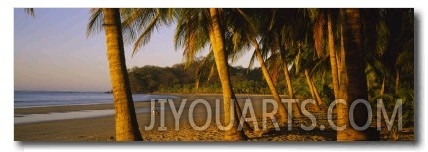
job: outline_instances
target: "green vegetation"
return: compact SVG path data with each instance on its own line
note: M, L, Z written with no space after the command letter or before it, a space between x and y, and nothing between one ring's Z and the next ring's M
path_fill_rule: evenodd
M134 32L134 38L129 39L134 42L134 51L147 42L154 27L165 25L169 27L171 22L177 21L175 38L176 46L184 48L184 56L186 63L164 68L149 66L138 68L129 70L133 93L223 93L225 102L236 93L265 94L272 94L275 100L279 102L278 94L287 95L292 98L314 98L318 104L328 104L336 99L344 99L349 107L356 99L365 99L375 104L377 99L382 98L388 111L393 111L396 99L403 99L404 119L412 122L414 99L414 32L413 9L241 9L142 9L123 11L123 18L129 18L133 11L140 13L140 20L151 20L150 24L145 24L126 22L124 31L140 30L145 32ZM338 131L337 140L373 140L368 132L347 129L342 131ZM239 57L247 53L253 54L250 65L257 60L262 67L254 69L248 69L240 67L231 67L223 60L227 57L227 62L239 61ZM337 107L338 119L338 125L349 125L348 108L340 103ZM355 112L354 119L360 127L367 121L367 110L361 106L357 106ZM210 53L201 59L196 59L195 54L206 47L210 47ZM285 116L285 111L280 109L281 118ZM236 134L230 136L242 136Z
M192 94L196 93L207 94L221 94L221 85L216 75L210 76L208 73L200 77L199 83L196 74L198 69L197 67L202 61L198 60L187 67L186 68L185 63L176 64L171 67L162 67L150 65L139 67L134 67L128 70L132 93L175 93ZM234 89L237 94L270 94L269 89L262 75L261 67L250 68L246 68L239 66L230 66L230 74L231 79L234 83ZM296 96L298 97L310 97L309 86L305 84L307 83L304 73L295 74L293 69L292 77ZM320 80L316 79L315 87L319 88L321 96L327 101L335 98L332 93L332 89L328 84L329 80ZM278 91L281 95L287 95L287 90L286 81L283 75L275 75L273 81Z
M200 64L201 61L196 61L188 67L185 67L184 63L174 65L171 67L146 66L142 67L134 67L129 70L129 77L131 85L131 89L133 93L204 93L211 94L211 93L222 94L221 85L217 76L203 75L199 83L197 83L196 74L196 66ZM268 94L269 92L267 86L262 77L260 68L255 68L251 69L240 67L230 67L230 73L231 81L234 82L234 91L239 94ZM278 85L279 90L285 90L284 85Z

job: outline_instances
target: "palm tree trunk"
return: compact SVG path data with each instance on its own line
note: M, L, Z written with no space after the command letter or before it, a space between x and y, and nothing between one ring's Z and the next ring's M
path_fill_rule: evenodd
M295 98L293 90L291 81L287 65L288 64L284 63L283 69L286 82L288 93L288 94L291 99Z
M254 38L252 41L255 48L255 52L261 66L262 72L265 79L272 94L275 101L277 102L278 106L278 112L280 116L280 122L282 123L286 123L287 121L287 112L285 108L285 107L281 101L281 99L272 81L271 77L265 64L263 60L262 54L261 54L259 46L256 40ZM298 114L294 116L300 116L299 112ZM298 112L300 111L296 111Z
M287 64L284 53L285 51L281 46L280 53L281 59L284 63L283 69L286 82L288 91L289 98L291 99L295 99L295 98L291 81L290 75L288 69ZM302 114L302 113L297 102L297 101L292 104L293 111L293 115L296 117L300 117Z
M395 93L397 94L399 89L399 85L400 73L398 69L396 75L395 88Z
M241 124L240 120L241 118L245 118L245 116L243 116L243 113L238 102L238 100L235 94L233 92L232 97L233 98L235 102L234 101L235 111L235 117L240 119L238 120L240 121L238 121L241 126L240 122ZM255 130L251 127L250 127L249 123L244 119L242 128L245 131L252 132Z
M383 75L382 85L381 86L380 95L383 95L384 94L385 86L386 77L384 76Z
M338 71L338 79L340 79L341 75L340 69L342 69L342 62L344 61L340 60L344 58L344 50L345 52L344 45L344 41L343 30L343 26L340 26L340 49L338 55L336 54L337 63ZM338 80L339 81L338 84L340 88L340 81Z
M344 30L345 56L342 60L342 66L340 82L340 91L339 98L346 100L346 105L340 104L337 105L337 116L338 114L337 126L346 125L346 129L337 132L337 141L344 141L367 140L379 140L378 133L371 132L372 135L368 134L370 129L363 131L358 131L351 127L348 114L350 105L358 99L368 100L366 77L364 70L365 66L361 60L364 60L364 53L362 41L361 29L360 10L358 9L345 9L343 13L344 21ZM367 122L368 116L368 111L364 104L359 104L354 108L353 119L357 126L363 126Z
M334 42L333 32L332 21L331 13L329 10L328 15L327 27L328 29L328 42L330 61L332 73L332 81L335 98L336 99L338 99L339 87L338 67L337 64L336 54Z
M315 94L315 96L318 102L318 106L323 104L323 102L317 90L317 89L314 84L312 80L311 82L312 86Z
M225 124L233 123L233 127L225 132L224 140L228 141L232 141L245 140L246 138L245 134L244 134L243 130L238 130L238 125L237 121L240 120L234 116L236 118L231 121L230 116L234 114L230 106L233 93L232 87L230 81L228 69L228 65L224 47L222 32L219 21L218 12L217 8L210 8L209 10L211 19L209 31L209 35L214 54L216 66L222 87L223 97L224 120Z
M119 9L111 8L103 8L104 19L104 23L106 39L107 49L107 53L109 65L111 81L113 89L114 104L115 110L115 119L116 141L129 141L142 140L141 134L139 130L138 123L136 117L133 100L131 94L129 81L127 73L126 62L124 54L123 40L121 30L121 23L120 18Z
M314 103L315 110L319 111L320 110L318 104L318 99L316 97L315 93L314 86L313 86L309 76L308 71L306 68L304 72L305 73L306 79L311 93L312 99L316 101L315 105Z

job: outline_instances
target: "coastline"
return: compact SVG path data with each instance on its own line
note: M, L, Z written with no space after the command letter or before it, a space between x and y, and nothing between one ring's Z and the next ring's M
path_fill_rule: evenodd
M60 120L14 124L14 133L15 141L110 141L114 140L114 115L97 117ZM152 141L221 141L223 137L223 132L217 129L214 116L209 127L204 131L198 131L193 129L189 122L189 107L191 103L197 99L203 99L207 101L212 108L216 108L215 99L222 99L222 95L194 95L174 94L177 98L173 99L177 110L180 105L182 99L188 99L186 103L179 121L179 130L175 130L175 120L171 110L166 110L164 120L167 131L160 131L157 129L160 125L160 116L155 116L155 120L154 129L147 131L143 128L150 125L151 112L137 112L137 119L142 133L145 140ZM100 110L106 110L113 109L113 104L93 104L89 105L76 105L62 106L40 107L14 108L15 118L18 117L35 114L41 114L64 113L77 111ZM207 108L201 104L197 104L193 110L193 121L200 126L205 124L207 116ZM150 102L146 101L133 102L136 109L141 108L150 108ZM258 101L267 96L253 96L252 101L256 106L261 107L260 105L256 105ZM246 97L237 95L242 104ZM261 115L261 108L256 108L256 115ZM222 108L220 108L220 115L217 116L222 120ZM211 109L212 117L215 113L215 109ZM156 103L157 108L160 103Z
M114 136L114 114L105 116L86 118L72 119L48 121L14 124L15 131L15 140L18 141L95 141L110 141ZM25 117L30 115L74 112L78 111L101 110L113 110L114 108L112 103L107 104L72 105L37 107L20 107L14 108L15 119L18 117ZM190 95L175 95L177 99L172 99L176 102L176 107L180 106L181 100L185 98L188 100L183 111L182 119L188 117L188 108L191 101L201 98L207 99L214 106L213 102L216 98L216 96L206 97L208 96ZM137 118L141 128L144 128L144 125L149 125L147 120L150 120L151 112L137 112ZM141 108L150 108L150 101L136 101L134 104L136 109ZM165 123L170 126L174 120L171 111L167 110L165 112ZM196 113L204 113L206 109L200 109L204 106L197 106L194 112L195 119L200 119L203 114L196 115ZM185 123L185 119L181 121ZM156 106L159 106L157 102Z
M220 107L216 106L215 99L221 99L221 95L173 95L179 97L174 99L174 104L177 110L183 99L187 99L186 103L178 123L178 129L177 131L174 116L171 110L164 110L164 125L167 129L163 131L159 130L161 118L161 114L155 116L154 125L151 130L145 130L145 127L151 125L151 112L137 112L137 118L144 141L222 141L224 133L216 125L216 116L222 121L223 117L222 112L222 104L220 101ZM112 114L103 116L84 118L60 120L14 124L14 141L114 141L114 117ZM305 131L297 129L302 123L307 125L309 119L301 119L293 120L293 130L289 131L283 127L280 131L276 131L268 120L267 126L268 130L261 132L245 132L250 137L249 141L335 141L336 137L336 132L328 128L324 131L320 131L318 123L316 129L312 131ZM79 111L102 110L113 110L113 104L98 104L96 105L85 105L63 106L43 107L15 108L15 118L33 114L42 114L63 113ZM251 101L260 127L262 123L260 119L262 111L261 100L267 98L267 96L250 96ZM211 111L212 117L211 121L207 121L207 108L202 104L198 104L190 111L190 104L197 99L205 99L211 107ZM143 102L134 102L136 109L143 108L150 108L150 102L145 101ZM203 126L206 122L210 122L206 130L199 131L194 129L189 121L191 121L198 126ZM321 113L314 113L321 124L326 125L328 124L327 120L318 118L327 117ZM237 95L241 108L243 107L245 99L248 99L248 96ZM404 140L414 139L413 131L410 136ZM216 115L216 108L220 108L220 114ZM191 113L193 120L188 119ZM268 107L267 110L269 113L272 109ZM156 107L159 107L159 103L156 103ZM168 102L164 105L169 107ZM385 131L382 135L385 136Z

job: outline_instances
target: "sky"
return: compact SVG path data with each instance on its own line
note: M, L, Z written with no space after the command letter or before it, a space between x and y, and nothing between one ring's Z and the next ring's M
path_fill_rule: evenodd
M26 14L24 10L20 8L14 8L14 90L37 90L60 91L102 91L111 90L106 52L105 38L103 31L86 38L86 28L89 18L89 12L87 8L60 8L56 9L52 8L35 8L35 17ZM175 49L173 41L174 30L173 26L169 27L163 27L154 32L149 43L141 49L132 58L132 44L125 44L125 51L127 62L127 67L131 68L135 66L154 65L165 67L174 65L183 61L181 48ZM249 61L250 53L236 63L232 63L233 66L239 65L247 67ZM200 55L204 55L203 51Z

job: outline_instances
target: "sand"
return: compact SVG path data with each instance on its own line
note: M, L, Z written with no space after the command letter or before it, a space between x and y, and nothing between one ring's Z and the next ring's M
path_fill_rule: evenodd
M183 98L187 100L181 116L179 120L179 127L176 131L175 120L171 110L166 110L163 116L162 113L156 114L154 127L147 131L144 126L149 126L151 122L151 112L143 112L137 113L137 118L144 141L222 141L224 133L216 126L216 104L215 99L221 99L220 95L183 95L179 98L173 100L177 110L180 105ZM97 117L61 120L16 124L14 128L15 141L114 141L114 115ZM300 124L310 125L311 121L306 117L293 120L291 132L286 126L281 126L280 131L276 131L269 120L267 124L267 129L263 131L245 132L249 138L248 141L335 141L336 132L329 127L326 118L326 107L322 112L312 112L317 118L317 124L314 130L310 131L305 131L300 128ZM25 108L15 108L15 117L21 117L30 114L35 114L62 113L75 111L92 110L102 110L113 109L113 104L99 104L97 105L87 105L65 106ZM206 129L199 131L192 127L189 117L190 107L191 103L198 101L195 99L203 99L207 101L211 108L212 120L208 121L209 125ZM257 119L257 123L261 129L262 123L261 119L262 109L261 100L270 96L238 96L240 105L243 108L245 99L251 99ZM203 103L198 103L193 110L193 120L197 126L202 127L207 121L207 110ZM407 128L406 135L402 140L414 140L412 128ZM150 108L150 102L135 102L135 108ZM166 130L159 130L160 120L164 117ZM218 116L222 122L222 105L220 101L220 114ZM383 131L382 138L386 140L387 132ZM319 130L321 125L326 126L323 131ZM273 109L268 106L268 112ZM166 107L170 107L167 102Z

